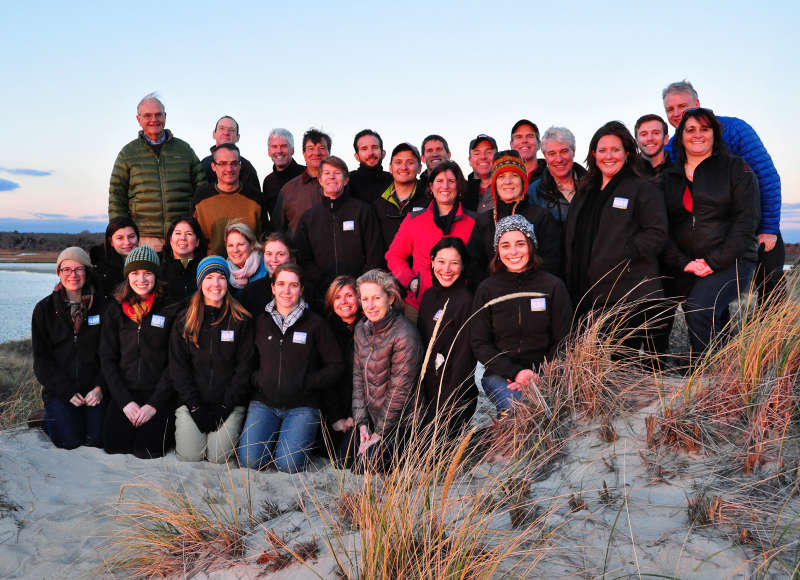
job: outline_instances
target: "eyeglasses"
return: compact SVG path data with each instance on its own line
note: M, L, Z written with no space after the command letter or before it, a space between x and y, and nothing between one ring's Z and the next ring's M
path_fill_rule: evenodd
M71 277L74 274L80 276L86 272L86 268L84 267L71 268L67 267L59 268L59 272L63 274L67 277Z
M237 161L225 162L227 161L217 162L215 160L214 164L218 167L224 168L231 167L237 167L241 165L241 161Z
M165 116L165 112L158 112L156 113L143 113L139 115L141 117L146 120L150 120L154 118L157 119L163 119Z

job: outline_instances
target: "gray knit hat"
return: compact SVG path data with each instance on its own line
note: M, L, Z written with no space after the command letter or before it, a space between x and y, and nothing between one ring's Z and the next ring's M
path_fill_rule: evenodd
M520 231L532 241L535 249L538 249L538 242L534 230L533 225L526 220L523 216L516 214L505 217L498 221L496 225L493 243L495 252L497 252L498 244L501 236L510 231Z
M130 273L137 270L147 270L157 275L160 262L157 254L150 246L142 245L133 249L128 255L125 261L124 270L124 277L127 278Z
M90 256L80 247L73 246L65 249L57 256L57 271L60 267L60 264L65 260L72 260L78 262L87 267L92 267Z

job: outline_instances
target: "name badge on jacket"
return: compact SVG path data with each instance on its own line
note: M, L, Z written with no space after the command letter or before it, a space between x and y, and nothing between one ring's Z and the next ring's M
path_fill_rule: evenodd
M160 328L164 328L165 324L165 317L162 315L153 314L151 320L151 326Z
M355 225L354 220L345 220L343 223L343 231L354 231L355 227Z
M617 209L621 209L625 210L628 208L629 200L628 198L620 197L614 197L612 206Z
M89 325L96 325L100 324L100 315L90 315L87 319L88 326Z
M434 322L435 321L438 321L441 317L443 313L443 311L444 310L441 309L437 310L433 317Z
M221 341L224 342L234 342L234 330L221 330Z
M299 344L306 344L307 338L307 332L295 331L293 334L293 342Z
M546 299L543 297L539 297L537 298L532 298L530 303L531 311L546 311Z

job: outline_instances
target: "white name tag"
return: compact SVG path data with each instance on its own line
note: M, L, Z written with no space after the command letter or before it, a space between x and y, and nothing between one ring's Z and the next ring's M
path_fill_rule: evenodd
M440 353L437 353L435 359L435 370L439 371L438 370L442 365L445 361L445 357Z
M437 310L433 317L434 322L435 321L438 321L441 317L443 313L442 309L438 309L440 310Z
M96 325L100 324L100 315L92 315L87 318L88 325Z
M154 314L151 319L151 326L157 327L159 328L163 328L165 324L165 317L161 315L156 315Z
M623 210L628 208L629 199L622 197L614 197L612 206L617 209L623 209Z
M221 341L224 342L234 342L234 330L221 330Z
M301 344L305 344L307 339L307 333L305 332L295 331L293 334L293 342L296 343Z
M531 311L546 311L546 299L542 297L532 298L530 302Z
M354 221L352 220L347 220L343 222L343 231L354 231L355 227Z
M417 212L421 211L425 209L424 207L417 206L413 206L412 208L412 212Z

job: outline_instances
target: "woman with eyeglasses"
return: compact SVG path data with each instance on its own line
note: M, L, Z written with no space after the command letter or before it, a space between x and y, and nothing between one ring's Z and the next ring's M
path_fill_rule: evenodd
M701 358L728 321L727 307L749 283L757 258L757 232L760 216L759 194L753 172L740 158L729 155L722 139L722 127L712 111L704 108L686 109L677 128L674 143L678 162L663 172L661 177L669 219L669 239L663 257L669 274L675 277L679 294L686 296L684 308L693 358Z
M58 283L52 294L39 302L33 311L31 332L35 375L42 387L42 396L45 407L45 431L57 447L71 449L84 445L102 447L102 428L107 402L107 394L98 356L101 322L104 316L105 302L93 278L89 255L80 247L68 247L60 253L57 260Z

